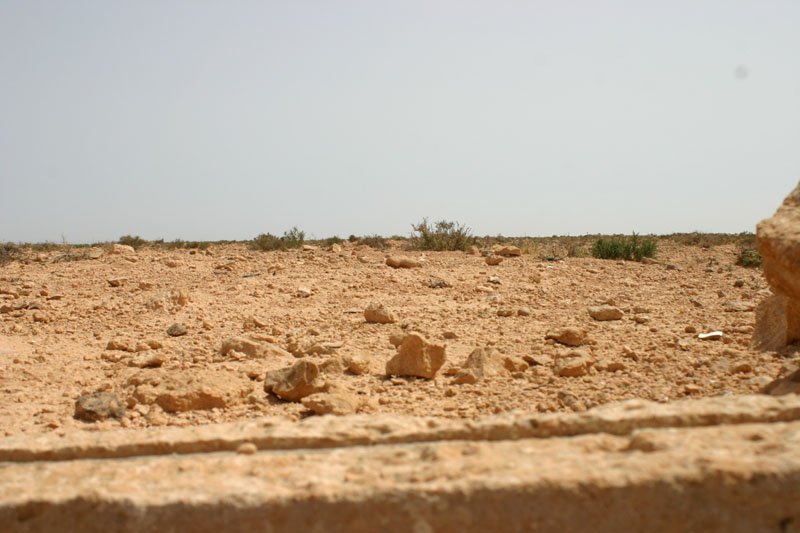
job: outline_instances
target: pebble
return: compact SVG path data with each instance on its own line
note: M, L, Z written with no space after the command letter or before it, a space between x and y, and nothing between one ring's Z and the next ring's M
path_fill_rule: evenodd
M174 323L167 328L166 332L169 336L176 337L186 335L188 332L188 328L184 324L178 323Z
M236 453L242 455L251 455L257 453L257 446L252 443L242 443L236 448Z

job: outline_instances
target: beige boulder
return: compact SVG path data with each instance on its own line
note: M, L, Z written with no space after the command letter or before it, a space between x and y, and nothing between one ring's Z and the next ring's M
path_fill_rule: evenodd
M405 337L398 349L398 353L386 363L386 374L398 376L414 376L432 379L446 361L445 346L431 343L417 333L411 333Z
M453 381L454 384L471 384L481 380L486 377L508 375L512 372L523 371L529 366L521 359L501 354L492 348L475 348L471 353L458 371Z
M757 309L755 329L751 345L754 349L767 350L776 350L800 339L800 184L787 196L775 214L757 224L757 247L762 256L762 265L765 277L776 294L762 302Z
M568 377L579 377L587 374L588 370L595 362L588 353L582 350L575 350L568 353L564 356L558 359L555 364L556 375Z
M116 255L131 255L136 253L133 247L128 245L124 245L115 243L113 244L109 254Z
M486 265L495 266L499 265L503 261L503 257L495 255L490 255L485 258Z
M282 369L267 372L264 381L264 390L284 400L291 401L299 401L303 398L312 394L325 391L327 387L320 377L321 371L318 365L305 359L301 359L292 366Z

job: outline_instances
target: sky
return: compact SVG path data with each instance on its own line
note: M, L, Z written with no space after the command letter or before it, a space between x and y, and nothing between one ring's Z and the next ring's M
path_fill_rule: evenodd
M279 235L295 226L311 237L411 234L411 226L424 218L462 222L476 235L537 236L609 233L753 232L758 221L772 215L800 178L800 2L707 0L399 1L220 1L0 0L0 241L81 243L114 240L129 234L149 239L244 240L268 232Z

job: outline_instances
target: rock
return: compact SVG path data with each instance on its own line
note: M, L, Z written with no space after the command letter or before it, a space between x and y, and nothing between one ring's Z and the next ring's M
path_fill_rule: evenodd
M122 403L119 399L116 394L105 392L96 392L94 393L81 396L75 403L74 418L90 422L101 421L111 417L121 419L125 413L125 409Z
M480 255L480 251L478 247L474 245L472 245L469 247L468 254L471 255Z
M775 294L763 300L756 309L755 327L750 345L752 349L762 351L776 351L788 345L800 340L800 300L796 300L780 294Z
M113 244L109 254L114 255L132 255L137 253L132 246L119 244Z
M711 332L698 335L698 339L703 340L711 341L716 340L721 340L724 334L720 331L713 331Z
M592 318L598 321L605 321L620 320L624 314L622 310L616 307L609 305L601 305L597 306L588 307L588 312Z
M129 360L127 364L132 367L145 368L154 368L161 367L166 361L166 355L155 352L138 356Z
M605 360L601 360L594 364L594 367L601 371L612 372L620 371L625 369L625 366L622 362Z
M114 338L107 343L106 349L109 350L122 351L131 352L135 352L136 343L130 339L124 338Z
M656 260L652 258L648 257L643 257L642 256L641 263L649 265L655 264L659 264L660 263Z
M793 373L783 378L777 379L765 386L761 392L775 396L780 396L792 393L796 394L800 393L800 370L798 370Z
M185 325L178 323L173 323L166 331L167 335L174 337L186 335L188 331L187 327Z
M500 256L509 257L521 256L521 251L519 247L511 245L495 245L492 249L493 254Z
M369 356L364 354L358 354L346 358L348 371L356 375L362 375L370 372L370 363L371 361Z
M238 446L235 453L242 455L252 455L256 453L258 448L254 443L248 443L243 443Z
M220 354L226 356L230 356L233 351L250 357L259 359L280 357L287 358L293 357L291 353L269 342L260 342L244 337L239 336L226 339L222 344L220 350Z
M405 339L407 334L401 331L397 331L399 332L392 333L389 338L389 341L393 346L398 347L402 344Z
M476 348L470 354L457 373L453 381L454 384L472 384L488 376L493 376L508 375L509 371L505 366L502 354L492 348Z
M410 258L406 256L391 256L385 260L387 265L393 268L417 268L422 266L422 263L420 261Z
M251 391L250 381L238 373L205 370L201 373L188 370L170 370L156 369L140 371L129 378L127 384L135 387L133 395L138 402L147 405L158 405L166 412L178 412L230 407L242 402Z
M487 265L494 266L501 264L503 260L503 257L494 255L490 255L485 258L485 261Z
M311 297L313 293L312 289L302 286L296 290L295 296L299 298L306 298Z
M96 247L92 247L88 252L87 257L92 260L96 260L102 258L105 253L102 248Z
M569 346L580 346L588 343L586 332L583 329L575 327L563 327L547 333L544 339L552 339L562 344Z
M555 366L556 375L570 377L579 377L587 374L589 368L594 362L587 352L580 350L574 350L557 360Z
M752 346L762 350L776 349L800 339L800 184L788 195L773 216L760 222L757 226L756 237L757 247L762 256L762 266L765 277L776 294L760 304L756 316L756 323Z
M305 397L318 392L323 392L327 389L325 384L320 378L320 369L318 365L305 359L300 359L293 366L278 370L267 372L264 381L264 391L287 401L299 401Z
M747 312L755 310L755 304L751 302L739 301L727 301L722 304L725 312Z
M34 322L39 323L46 323L50 322L50 319L48 315L42 311L37 311L33 312L32 318Z
M124 285L127 280L127 278L112 278L107 280L109 286L114 287L119 287L123 285Z
M381 303L370 303L364 311L364 316L367 323L377 323L384 324L397 322L394 313L385 308Z
M334 392L326 392L316 393L302 398L302 404L306 407L312 410L315 414L322 415L330 414L342 416L343 415L355 414L360 406L359 398L354 394L342 391L336 391Z
M505 308L505 307L497 310L497 316L502 317L510 317L515 315L516 314L514 310L510 308Z
M398 376L414 376L432 379L446 361L445 346L430 343L420 335L416 333L411 333L405 337L398 349L398 353L386 363L386 374Z
M328 251L335 253L339 253L342 251L342 247L338 244L334 243L329 246Z
M522 306L524 307L520 307L517 311L517 315L520 316L530 316L531 314L530 308L526 307Z

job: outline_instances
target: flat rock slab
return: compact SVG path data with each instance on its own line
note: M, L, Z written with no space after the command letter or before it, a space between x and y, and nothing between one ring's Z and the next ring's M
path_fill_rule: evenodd
M311 450L271 451L249 454L223 453L79 461L3 464L0 488L0 519L5 531L326 531L588 531L793 531L800 522L800 422L638 430L627 436L596 434L565 438L437 442Z
M297 424L281 417L264 418L251 421L182 428L171 427L142 430L82 431L62 436L50 435L14 436L0 439L0 461L59 461L81 459L117 458L151 455L205 453L236 450L243 443L254 443L261 450L315 449L369 445L464 440L491 441L585 435L596 433L627 435L638 429L694 427L737 424L800 421L800 396L744 395L740 396L696 399L663 404L644 400L631 400L605 405L577 414L516 413L491 416L473 421L393 415L364 415L311 417Z

